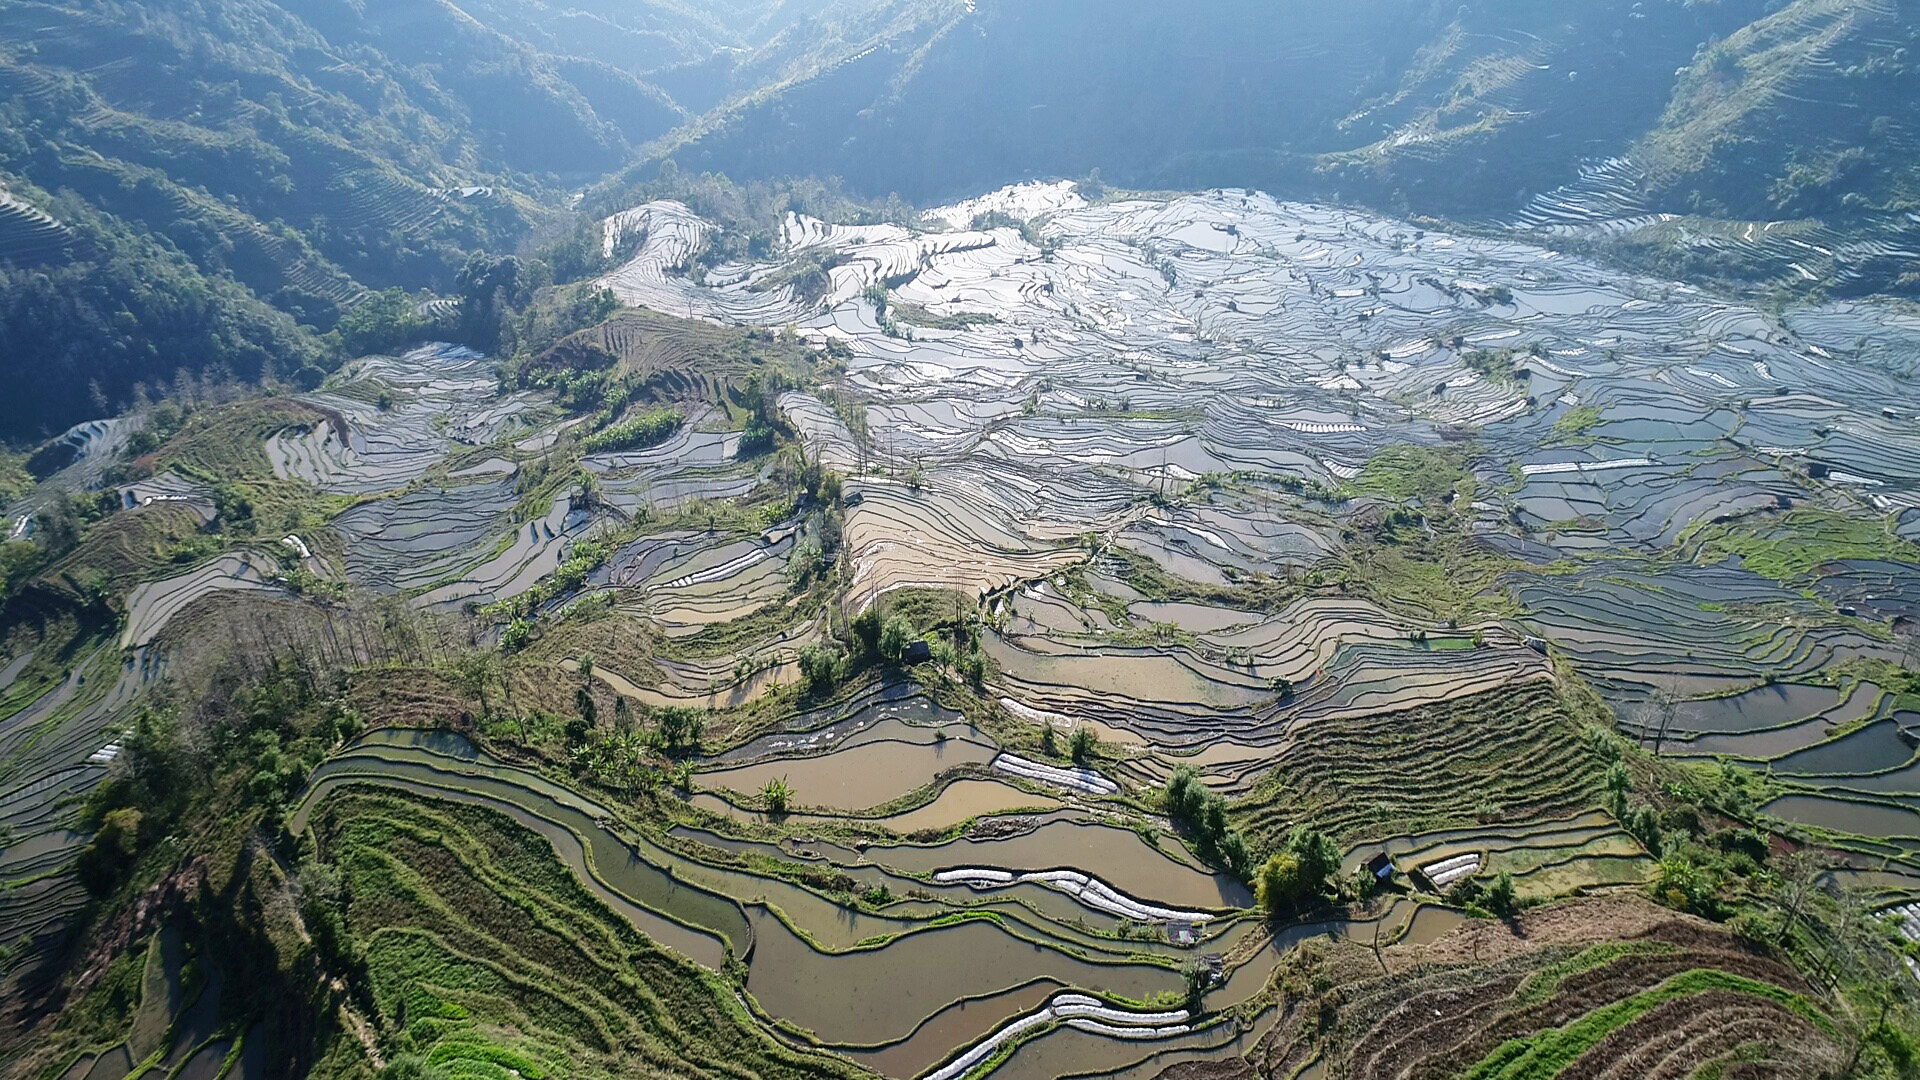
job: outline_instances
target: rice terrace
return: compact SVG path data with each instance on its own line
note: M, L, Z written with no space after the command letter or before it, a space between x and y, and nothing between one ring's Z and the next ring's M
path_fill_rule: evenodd
M814 136L796 116L876 61L834 14L721 36L721 14L618 40L686 50L645 73L560 52L634 22L529 4L469 5L447 42L487 33L596 109L605 161L483 166L492 135L447 160L338 173L314 217L276 218L151 170L133 132L215 153L212 132L331 121L373 139L371 99L406 108L465 60L377 64L424 15L306 11L283 61L303 99L236 83L189 106L132 81L188 23L119 30L73 6L3 1L0 81L64 163L30 184L0 152L0 266L49 275L132 248L137 204L164 203L176 272L217 232L234 281L293 338L256 340L258 363L91 389L98 406L1 452L0 1076L52 1080L269 1080L276 1077L1138 1080L1736 1080L1920 1076L1920 321L1888 266L1920 267L1913 228L1889 215L1858 231L1667 207L1650 179L1679 168L1676 127L1483 213L1397 203L1340 168L1399 178L1407 139L1452 153L1446 108L1270 184L1132 183L1040 167L911 202L793 178L732 181L717 170ZM1718 41L1735 79L1777 64L1812 103L1833 92L1824 67L1912 47L1903 5L1797 0ZM979 58L955 35L1025 17L971 3L891 5L892 120L908 139L917 85ZM1468 59L1460 26L1407 64L1459 64L1518 99L1563 55L1545 29L1517 56ZM711 49L735 87L703 119L694 75ZM409 130L444 141L479 116L426 104ZM1307 17L1291 63L1341 56ZM85 40L126 46L102 70L68 66ZM374 44L331 44L355 20L392 20ZM876 130L844 139L851 177Z

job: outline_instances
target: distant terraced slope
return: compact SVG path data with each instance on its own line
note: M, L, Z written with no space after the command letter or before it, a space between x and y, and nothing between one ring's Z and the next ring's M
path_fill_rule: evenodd
M1911 168L1916 116L1913 15L1889 0L1795 0L1790 4L1623 2L1549 6L1490 0L1443 6L1384 0L1329 6L1237 2L1173 8L1141 2L1028 4L983 0L896 30L872 50L719 110L655 147L652 158L747 177L832 172L857 190L930 201L1029 177L1102 175L1107 182L1148 189L1254 186L1280 197L1361 203L1402 214L1583 227L1583 237L1670 274L1856 292L1912 287L1918 254ZM1629 246L1607 239L1621 230L1637 233Z
M0 225L0 340L12 355L45 357L0 408L0 438L43 437L131 398L133 385L170 386L177 370L217 369L251 379L271 365L285 375L322 355L316 340L371 288L451 290L469 251L513 249L546 207L557 205L556 171L597 176L685 117L676 105L632 76L589 61L562 63L436 3L359 6L316 1L222 0L194 3L5 1L0 9Z

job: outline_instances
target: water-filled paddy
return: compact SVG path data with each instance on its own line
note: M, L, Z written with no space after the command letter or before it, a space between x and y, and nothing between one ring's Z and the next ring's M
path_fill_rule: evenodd
M862 820L905 834L929 830L945 830L975 817L1021 810L1043 811L1057 808L1063 804L1055 797L1032 794L996 781L964 778L945 785L930 803L898 814ZM767 815L739 807L712 793L697 792L688 798L691 804L709 812L742 820L765 821ZM840 820L837 816L796 812L781 816L781 822L799 824Z
M955 1048L976 1042L1007 1020L1037 1008L1062 987L1050 981L1040 982L973 1000L957 1002L924 1022L911 1036L895 1044L876 1050L842 1050L845 1054L884 1077L915 1077L948 1056Z
M898 1039L958 997L999 992L1041 976L1137 1000L1181 988L1178 970L1138 964L1092 964L1019 939L992 923L973 920L907 935L880 948L830 957L818 953L767 915L754 915L757 946L747 988L764 1007L834 1043L871 1044Z
M1758 688L1727 697L1687 702L1680 717L1676 717L1675 726L1702 732L1739 732L1774 727L1823 713L1835 707L1842 699L1842 691L1832 687L1782 683Z
M1895 769L1907 763L1914 753L1914 746L1902 737L1897 721L1890 719L1876 722L1839 738L1781 757L1771 764L1775 772L1786 774L1842 774L1861 775Z
M1253 898L1244 885L1197 865L1178 842L1168 837L1161 848L1151 848L1134 830L1058 819L1018 836L995 840L960 839L936 846L907 845L869 848L865 854L871 860L908 871L927 872L957 866L988 866L1025 871L1069 867L1092 873L1128 895L1165 904L1207 908L1250 906Z
M1776 799L1761 808L1764 812L1785 820L1869 837L1900 838L1920 837L1920 812L1884 804L1845 800L1827 796L1795 794Z
M792 806L857 811L886 803L931 782L940 772L962 765L989 763L998 749L985 743L954 739L928 744L881 739L818 756L767 761L735 768L702 772L696 777L702 786L755 794L768 782L783 778L793 789Z

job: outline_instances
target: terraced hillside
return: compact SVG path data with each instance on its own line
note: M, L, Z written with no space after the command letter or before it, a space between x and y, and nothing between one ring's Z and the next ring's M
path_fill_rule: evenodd
M469 254L530 261L506 298L522 314L540 288L599 272L581 227L650 197L695 193L758 258L768 235L721 173L797 210L949 200L1036 177L1082 176L1154 190L1235 186L1472 226L1670 276L1798 295L1912 293L1920 254L1909 173L1914 94L1911 13L1887 0L1608 1L1570 8L1491 0L1441 7L1405 0L1287 9L1241 0L1179 10L1148 2L1030 5L994 0L647 0L643 2L250 0L8 1L0 6L0 107L13 138L0 152L0 269L8 284L0 321L9 351L48 356L16 403L0 403L0 437L20 444L122 409L187 373L310 386L352 354L444 337L487 351L524 343L500 330L495 291L463 276ZM794 267L759 290L821 289L828 267Z
M1536 247L1237 191L1153 198L1058 183L1021 185L890 221L838 225L794 211L747 243L673 200L633 206L595 223L608 269L546 305L580 303L592 325L547 337L546 306L512 316L532 346L504 359L443 342L353 358L315 384L260 398L209 389L65 434L29 461L43 477L12 507L0 671L0 1074L8 1077L869 1076L916 1080L1004 1077L1902 1077L1920 1017L1908 964L1920 896L1915 617L1920 396L1898 363L1916 347L1913 321L1888 300L1753 306Z
M649 149L649 157L746 178L835 173L859 190L940 201L1030 176L1089 176L1144 189L1252 186L1284 198L1324 200L1526 230L1558 246L1600 251L1658 273L1840 294L1911 290L1917 241L1908 171L1914 126L1913 13L1884 0L1797 0L1791 3L1600 3L1552 8L1494 0L1436 7L1390 0L1312 9L1234 2L1176 10L1148 3L1031 5L985 1L954 6L936 31L905 23L859 58L807 72L719 110Z
M1358 949L1331 950L1308 961L1332 988L1288 1003L1288 1017L1263 1046L1264 1066L1278 1074L1320 1050L1315 1067L1324 1076L1694 1076L1703 1068L1757 1077L1833 1075L1843 1050L1821 1002L1797 973L1696 922L1629 907L1573 903L1533 913L1511 925L1471 926L1378 967ZM1338 1019L1310 1036L1321 1001Z

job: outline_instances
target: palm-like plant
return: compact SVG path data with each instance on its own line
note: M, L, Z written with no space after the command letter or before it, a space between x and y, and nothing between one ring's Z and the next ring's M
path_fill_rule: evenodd
M784 776L768 780L760 792L769 813L775 815L782 815L786 813L794 792Z

